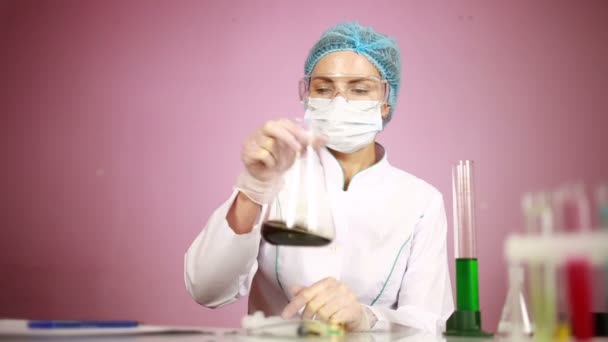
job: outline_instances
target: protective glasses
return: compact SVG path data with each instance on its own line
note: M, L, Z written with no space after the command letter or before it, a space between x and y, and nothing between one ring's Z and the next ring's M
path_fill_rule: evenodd
M332 99L339 95L343 96L348 102L353 101L363 101L386 103L388 96L388 82L384 79L378 76L362 75L336 74L314 74L300 79L299 88L299 93L300 99L303 103L307 104L309 98Z

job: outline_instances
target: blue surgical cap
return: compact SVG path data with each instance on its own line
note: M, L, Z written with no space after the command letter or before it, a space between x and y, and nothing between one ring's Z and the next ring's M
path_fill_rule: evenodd
M319 60L326 55L332 52L341 51L353 51L366 57L378 70L383 78L387 80L389 84L389 90L388 103L391 108L385 123L389 121L395 108L400 82L401 75L400 52L395 40L388 36L377 32L370 27L364 27L355 22L345 22L337 25L325 31L310 51L305 63L304 69L306 75L310 75L314 67Z

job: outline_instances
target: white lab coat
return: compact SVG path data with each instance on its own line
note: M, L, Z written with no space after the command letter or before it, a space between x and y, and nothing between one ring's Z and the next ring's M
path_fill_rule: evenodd
M343 191L343 173L338 161L324 148L320 153L334 213L336 236L332 243L324 247L278 247L261 240L260 227L256 226L250 234L236 235L228 225L226 215L237 194L233 192L232 196L212 214L205 228L196 238L185 255L185 280L188 291L198 303L213 308L231 303L249 294L249 312L262 311L267 315L279 315L291 297L289 290L292 285L308 286L326 277L332 276L349 287L361 303L369 307L378 320L373 329L386 329L391 323L412 327L435 334L440 334L454 308L447 263L446 240L447 225L442 195L434 187L415 177L390 165L385 152L380 162L354 175L347 191ZM273 210L280 195L269 209Z

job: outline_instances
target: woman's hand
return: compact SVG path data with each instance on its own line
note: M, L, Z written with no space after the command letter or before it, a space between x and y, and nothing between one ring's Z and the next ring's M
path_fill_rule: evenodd
M268 121L262 127L257 130L244 142L242 152L242 160L247 171L256 179L264 182L271 181L279 176L287 170L293 163L297 151L301 151L303 147L307 144L309 138L305 130L292 121L285 119Z
M291 289L294 296L290 303L286 306L282 314L283 318L287 319L292 317L304 307L305 307L302 317L304 319L313 319L314 317L330 323L344 324L349 331L364 331L370 329L369 320L365 311L364 307L349 288L334 278L330 277L322 280L308 287L295 287Z
M244 142L242 152L242 160L246 170L237 178L236 188L249 199L259 205L267 204L272 201L283 185L282 178L283 173L293 164L297 152L302 150L309 138L305 130L290 120L282 119L269 121L256 131Z
M286 119L268 121L262 127L258 129L244 142L241 156L245 169L238 177L235 187L239 192L228 212L226 218L231 229L238 234L245 234L251 232L262 206L271 203L283 186L283 174L292 166L298 151L305 151L305 147L310 144L317 148L325 144L325 139L318 137L313 137L303 128L294 122Z
M236 188L254 202L261 205L270 203L282 187L282 175L293 165L297 152L304 152L306 146L311 144L315 149L325 144L325 138L314 136L294 122L286 119L267 121L262 127L255 131L251 137L247 139L243 145L242 158L246 171L242 173L237 181Z

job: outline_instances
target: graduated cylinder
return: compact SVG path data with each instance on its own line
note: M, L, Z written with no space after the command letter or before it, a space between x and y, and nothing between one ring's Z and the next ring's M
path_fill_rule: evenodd
M478 265L476 249L475 201L474 192L474 169L473 161L469 160L462 160L453 166L452 175L453 179L453 206L454 232L456 267L456 280L457 310L479 311Z

